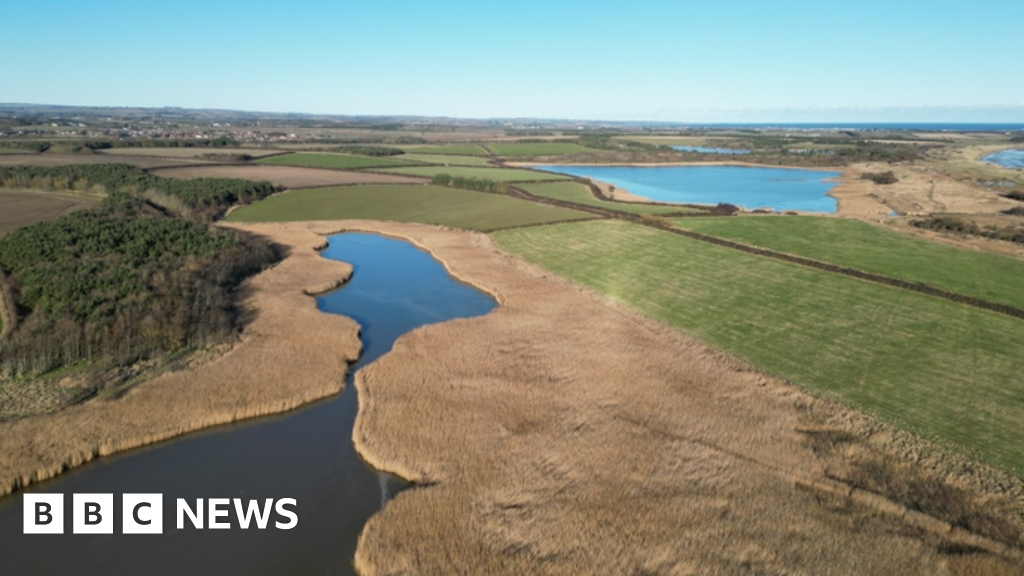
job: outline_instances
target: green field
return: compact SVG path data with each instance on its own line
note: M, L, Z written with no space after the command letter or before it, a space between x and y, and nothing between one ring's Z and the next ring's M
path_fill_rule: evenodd
M1024 476L1024 378L1024 321L935 298L724 248L621 221L604 220L497 232L493 236L500 246L609 297L810 390L828 395L911 431L953 445L982 460Z
M560 208L546 206L501 195L424 185L363 185L297 190L274 196L232 212L227 220L238 222L259 222L360 219L415 222L486 231L509 227L591 218L588 214Z
M491 166L489 157L473 156L437 155L407 153L394 158L405 161L420 162L430 164L453 165L480 166Z
M519 184L518 187L537 196L566 201L636 214L674 214L696 212L702 212L698 209L683 207L664 207L605 201L597 199L586 185L575 182L553 182L549 183Z
M254 161L261 164L307 167L325 168L343 170L349 170L406 166L411 163L384 158L328 153L294 153L264 158Z
M382 170L389 173L431 177L437 174L444 173L454 176L492 180L497 182L520 181L539 181L564 180L568 178L560 175L527 170L498 168L470 167L422 166L390 169Z
M579 152L592 151L592 150L571 142L554 142L532 143L515 142L511 143L490 143L486 144L487 148L491 150L496 156L541 156L565 154Z
M858 221L810 216L782 217L752 217L716 219L680 219L675 222L677 226L708 234L915 282L921 282L946 290L1024 308L1024 261L1015 258L945 246Z
M428 146L399 146L407 153L416 153L434 155L453 155L476 156L486 156L487 152L481 146L474 144L449 144L451 145Z

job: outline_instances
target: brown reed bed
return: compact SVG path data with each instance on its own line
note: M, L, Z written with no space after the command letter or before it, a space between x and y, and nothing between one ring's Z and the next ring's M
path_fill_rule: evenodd
M388 503L364 528L355 560L362 574L610 574L780 573L833 574L1015 574L1022 570L1020 481L948 455L941 449L850 410L810 395L498 250L485 235L416 225L351 222L321 224L316 231L366 230L406 239L430 251L457 277L497 296L502 306L487 316L420 328L398 339L392 352L357 374L360 405L353 441L372 465L404 476L418 484ZM928 508L900 499L907 496L939 502Z

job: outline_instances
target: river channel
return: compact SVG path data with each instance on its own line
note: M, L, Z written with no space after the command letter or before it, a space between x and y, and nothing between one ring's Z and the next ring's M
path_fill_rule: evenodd
M65 494L65 533L61 535L22 535L22 492L0 500L0 574L114 574L351 574L356 541L367 519L403 484L398 479L372 470L357 456L351 438L358 402L352 374L389 351L397 337L422 325L485 314L497 306L492 297L453 279L437 260L406 242L371 234L348 233L332 236L323 256L353 264L353 278L341 289L316 299L322 312L347 315L361 324L362 356L351 368L343 394L290 413L221 427L95 461L26 491ZM175 501L179 497L194 503L197 498L297 499L298 526L290 530L273 530L274 515L267 530L240 529L229 506L232 530L195 530L186 518L184 530L176 529ZM71 534L72 493L114 493L115 521L113 535ZM163 535L121 535L121 497L123 493L163 493Z

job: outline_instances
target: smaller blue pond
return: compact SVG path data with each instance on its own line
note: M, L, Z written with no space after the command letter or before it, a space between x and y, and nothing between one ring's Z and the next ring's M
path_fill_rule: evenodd
M840 176L839 172L782 168L727 166L674 166L640 167L624 166L546 165L533 167L545 171L592 179L612 184L629 192L659 202L703 204L731 203L745 208L770 207L778 211L797 210L832 213L836 211L836 200L826 194L837 184L831 180Z
M985 162L999 165L1008 168L1024 169L1024 150L1018 149L1008 149L986 155L981 159Z
M360 323L363 348L360 365L368 363L390 350L392 343L401 335L419 326L446 321L450 319L480 316L490 311L497 305L490 296L454 280L443 266L426 253L408 243L373 234L347 233L330 237L329 246L321 253L326 258L348 262L353 266L352 279L342 289L317 298L319 310L347 316Z
M678 151L703 153L732 155L741 154L749 154L751 150L709 147L693 146L673 146L673 149Z

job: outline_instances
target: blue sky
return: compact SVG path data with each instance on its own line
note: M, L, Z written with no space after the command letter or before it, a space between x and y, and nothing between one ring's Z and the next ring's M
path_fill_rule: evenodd
M1024 1L994 0L978 4L956 1L686 1L635 0L631 2L572 1L473 2L216 0L171 2L0 0L0 101L79 105L169 106L343 114L403 114L439 116L708 121L942 120L1024 122L1024 78L1019 60L1024 51Z

